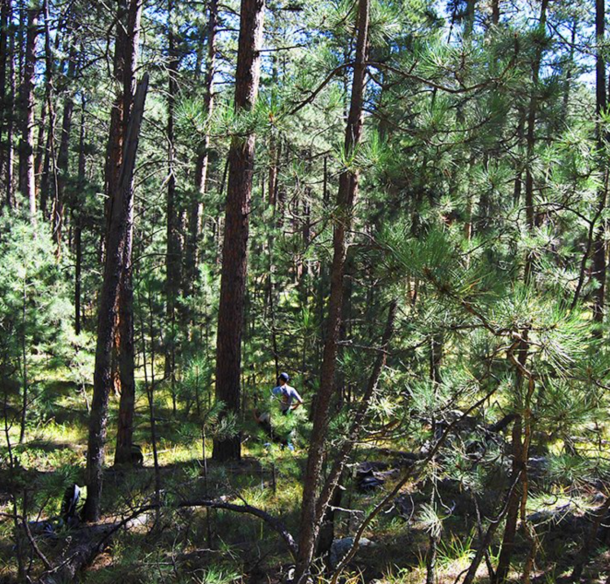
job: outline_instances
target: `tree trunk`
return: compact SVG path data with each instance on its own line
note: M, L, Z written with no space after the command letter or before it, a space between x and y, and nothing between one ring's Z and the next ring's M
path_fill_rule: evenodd
M24 278L23 284L22 305L22 337L21 341L22 361L22 404L20 424L19 444L23 444L25 440L25 434L29 399L28 398L29 385L28 372L28 368L27 333L27 310L28 300L27 293L28 285L27 278Z
M494 25L498 25L500 20L500 0L492 0L492 24Z
M124 264L120 288L120 297L118 305L121 341L119 359L119 369L121 390L117 428L117 439L114 463L132 463L133 435L133 425L135 406L135 358L134 335L133 294L133 271L132 258L133 236L133 203L129 209L128 228L125 239L124 256Z
M74 207L75 239L74 245L75 249L75 286L74 290L75 324L75 333L78 335L81 331L81 295L82 273L82 237L84 197L84 193L86 182L85 132L85 101L83 97L82 103L78 167L78 189L77 196Z
M575 51L578 27L579 23L578 16L574 16L572 23L569 54L566 66L566 75L564 85L564 89L562 97L561 114L561 120L567 120L569 100L573 77L575 70Z
M605 138L601 120L607 109L607 97L604 49L605 35L605 0L596 0L596 44L598 48L596 58L596 109L597 123L596 127L598 155L600 163L600 169L604 176L603 183L598 193L598 211L600 218L606 205L608 173L606 166L605 147ZM597 288L594 293L593 308L593 317L596 322L601 323L604 316L606 272L606 246L605 239L606 221L602 218L596 232L593 247L593 276L597 283Z
M475 15L476 5L476 0L466 0L465 16L464 27L464 38L469 39L472 35L474 28Z
M302 504L298 559L295 577L300 584L306 580L313 557L319 526L316 510L322 465L325 453L326 437L329 422L331 401L335 393L335 378L338 344L340 335L345 266L347 254L348 238L354 205L358 190L359 170L344 169L340 175L337 199L337 209L334 215L333 254L329 307L320 386L316 399L312 436L304 481L304 491ZM358 9L356 57L354 67L350 107L346 126L344 150L346 159L350 159L360 141L363 126L362 113L368 46L369 13L370 5L369 0L359 0Z
M48 137L46 132L47 122L47 105L49 98L45 97L38 122L39 129L38 134L34 165L36 181L36 195L39 201L39 207L43 216L47 218L46 207L46 196L41 191L45 154L49 145L48 141L52 133L52 131L50 127Z
M51 26L48 0L43 0L44 30L45 74L45 95L41 110L37 147L35 159L36 195L39 199L40 209L45 219L49 218L47 203L49 199L49 189L50 177L52 173L53 199L57 196L57 169L55 153L55 141L56 114L53 102L54 95L55 63L53 54L58 50L61 38L66 38L69 44L71 38L58 28L55 36L54 51L51 46ZM59 67L60 71L63 63Z
M126 269L131 270L131 258L127 257L131 249L131 236L133 212L133 178L139 137L148 83L148 75L145 75L138 86L125 140L124 157L120 175L119 187L113 198L107 244L104 278L100 298L94 379L94 390L90 420L86 471L87 497L85 508L85 520L90 521L98 521L100 514L101 494L109 392L112 384L112 373L111 360L116 307L116 300Z
M221 286L218 322L216 363L216 399L225 403L226 412L239 413L240 404L241 340L242 336L247 268L247 250L249 230L249 218L253 175L255 136L251 133L244 136L233 136L228 157L229 171L222 257ZM260 73L260 48L262 43L265 0L242 0L235 91L235 108L238 115L251 110L257 97ZM228 439L214 441L213 458L219 461L240 460L240 435Z
M493 584L504 584L507 578L514 548L520 509L527 496L527 466L529 446L529 437L531 433L529 409L533 388L533 379L528 379L527 397L521 403L524 415L518 414L515 420L512 433L512 443L513 455L511 479L512 489L507 503L506 520L501 550ZM523 371L526 367L528 356L528 330L523 333L523 339L520 343L518 351L518 365L516 373L516 396L521 396L523 392L524 380Z
M326 545L323 541L324 538L332 544L332 540L326 532L333 531L332 525L324 527L324 522L328 516L328 506L334 498L339 487L339 482L354 445L358 439L369 407L370 402L378 388L379 380L386 364L389 346L394 333L395 320L397 309L397 303L394 299L389 305L387 322L380 347L379 353L369 379L365 393L362 397L352 421L347 437L333 463L332 468L327 477L316 504L316 512L315 519L318 526L319 533L317 537L317 549L324 553Z
M204 138L198 149L195 165L195 182L196 192L190 203L188 219L188 231L185 249L184 295L187 299L191 296L193 289L193 284L197 276L198 256L198 244L202 229L201 221L203 206L203 198L206 192L209 164L210 138L209 132L206 128ZM207 30L207 58L205 80L204 110L209 120L213 112L214 106L214 84L216 53L216 37L218 18L218 0L210 0Z
M522 455L522 420L520 416L515 421L512 434L513 455L512 472L512 480L517 483L510 495L507 507L506 518L506 522L501 550L495 575L494 584L503 584L506 580L510 566L510 561L512 557L519 513L519 505L522 495L521 479L520 475L523 466Z
M111 356L111 374L113 389L120 387L120 396L115 463L126 463L131 462L133 427L135 400L133 321L133 274L131 257L132 253L133 224L131 216L125 236L123 266L120 283L115 300L113 338L113 350ZM117 28L117 46L115 52L115 78L122 85L111 116L110 137L107 150L109 157L106 169L106 187L113 190L108 190L108 202L114 206L114 199L122 187L116 182L121 180L122 174L116 174L117 165L122 169L127 151L127 135L133 114L132 109L134 97L135 71L137 67L142 0L130 0L129 4L121 4L119 17L126 24Z
M35 222L36 208L35 175L34 162L34 116L35 102L34 93L36 57L36 44L38 33L38 19L40 7L28 9L26 48L25 62L20 93L21 105L21 138L19 152L20 188L23 195L29 203L30 216Z
M74 109L74 101L73 96L69 94L66 99L63 112L60 142L60 146L57 161L57 186L53 208L53 233L59 256L62 240L62 235L64 216L64 211L69 160L69 144L73 113ZM76 78L76 52L73 47L70 54L67 76L68 83ZM70 87L66 90L71 91Z
M526 150L525 204L526 223L528 231L533 231L535 225L534 190L534 179L532 171L532 167L534 160L534 151L536 140L536 120L538 113L538 88L543 47L542 39L536 46L536 50L532 66L532 92L530 98L527 115ZM546 36L546 14L549 0L542 0L537 34ZM526 257L524 278L526 284L530 284L533 267L533 257L531 253Z
M6 159L4 170L6 181L5 201L8 208L14 204L14 148L13 144L14 128L14 109L16 90L15 67L15 58L14 54L15 48L15 35L10 33L8 54L9 62L9 71L8 75L9 89L9 94L7 98L6 118L6 129L7 137L5 142L6 146L4 151Z
M174 5L173 0L168 0L168 54L169 58L168 67L168 107L167 130L168 147L167 218L166 230L167 238L166 269L166 315L167 319L165 337L165 376L169 380L172 393L173 413L176 414L175 372L176 342L176 312L181 280L181 259L182 253L180 237L180 212L176 196L176 183L174 163L175 154L174 115L175 103L178 89L177 82L179 60L176 48L176 41L173 29L173 17Z
M6 120L7 120L9 109L6 90L8 73L7 66L9 59L13 58L9 51L9 32L8 28L12 13L11 0L0 0L0 177L4 178L6 174L5 166L7 158L7 149L4 141L7 128ZM0 205L9 203L8 199L2 198Z

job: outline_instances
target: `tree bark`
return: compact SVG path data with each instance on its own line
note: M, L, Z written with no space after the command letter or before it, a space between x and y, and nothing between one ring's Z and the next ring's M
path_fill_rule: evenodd
M6 144L4 153L6 158L5 169L6 182L5 199L6 205L10 208L14 202L14 164L15 152L13 144L14 128L14 109L16 90L15 67L15 35L10 33L8 54L9 64L8 80L9 86L9 94L6 101L7 105L6 112L6 130L7 136L5 144ZM9 10L9 18L12 16Z
M125 238L123 268L120 285L115 300L112 364L112 372L113 388L120 387L120 396L115 463L131 463L134 409L135 405L134 350L133 329L133 272L131 259L133 242L133 222L131 216ZM122 10L119 15L127 25L118 27L117 46L115 54L115 76L121 84L121 89L116 101L111 120L111 134L107 151L113 158L109 161L106 178L107 188L111 188L117 183L116 164L120 161L121 173L118 177L120 182L128 150L126 146L128 137L129 125L134 115L134 88L139 46L140 23L142 10L142 0L130 0L128 5L123 4ZM116 195L122 187L118 184L115 191L108 191L108 199L112 205Z
M7 149L4 141L7 128L6 120L7 120L9 109L7 102L7 94L6 89L9 70L7 68L8 61L13 58L9 51L9 25L12 13L11 0L0 0L0 177L4 178L6 174L5 166L7 158ZM0 205L10 203L4 197Z
M173 30L173 20L174 4L173 0L168 0L167 40L168 44L168 106L167 131L168 148L167 153L168 159L167 204L166 230L167 242L166 265L166 310L165 353L165 377L169 379L172 393L173 413L176 414L175 370L176 364L176 312L181 280L182 249L180 237L180 211L176 195L175 159L174 110L178 88L177 83L179 60L176 48L176 40Z
M28 202L31 219L35 222L36 210L35 175L34 162L34 119L35 99L34 95L36 56L36 44L38 33L38 17L41 9L37 7L28 9L27 29L25 62L20 92L21 108L21 138L19 151L20 189L23 195Z
M316 399L312 436L304 481L304 490L301 513L301 523L296 578L299 583L306 580L312 560L319 527L318 515L316 511L318 500L317 494L320 483L320 475L325 454L326 436L329 422L331 401L335 393L335 378L338 346L340 335L346 258L354 204L358 191L359 171L346 168L340 174L333 234L333 259L331 271L331 288L320 387ZM349 161L359 144L363 128L362 111L365 84L370 4L369 0L358 0L357 41L350 106L345 133L344 156Z
M515 484L515 488L510 493L506 514L506 521L501 550L494 580L494 584L503 584L506 580L510 566L514 545L515 535L516 535L520 501L522 497L522 483L520 475L523 469L524 463L521 455L523 450L522 437L522 420L520 416L514 423L512 435L513 456L512 471L512 480Z
M579 23L578 16L574 16L571 27L572 27L571 33L569 54L566 65L566 75L564 85L564 89L562 97L561 114L561 120L567 120L569 100L572 85L572 81L575 70L575 55L577 34Z
M123 156L125 138L135 90L135 72L138 60L140 25L143 0L118 0L116 36L113 75L116 83L119 87L111 113L109 140L107 146L107 152L105 172L105 188L107 196L106 208L107 228L110 220L113 193L117 192ZM116 314L114 348L112 363L113 371L113 387L116 394L121 392L121 378L120 367L122 346L121 335L122 328L119 318L120 314L117 308ZM120 291L116 301L121 302Z
M135 409L135 357L134 334L133 293L133 270L132 259L133 237L133 204L129 209L128 228L125 239L124 256L124 264L120 289L120 298L118 304L121 343L119 358L119 369L121 390L117 428L117 438L114 463L132 463L133 435L133 424Z
M318 533L316 538L321 545L315 545L320 551L324 551L324 547L321 543L321 539L326 536L322 532L329 505L334 498L340 479L353 448L360 435L371 400L377 390L380 378L386 363L390 343L394 334L397 303L394 299L389 305L387 322L380 347L379 353L372 371L365 391L362 397L352 421L345 441L342 445L322 488L321 493L316 502L316 520Z
M598 215L601 216L606 205L608 174L605 155L605 138L601 120L602 115L606 112L607 106L606 71L604 52L605 34L605 0L596 0L596 43L597 47L596 64L596 114L597 118L596 131L597 144L600 169L604 176L603 183L598 193ZM605 241L606 221L602 218L596 232L593 244L593 276L597 283L597 288L594 293L593 306L593 317L595 322L602 323L604 315L606 278L606 245Z
M247 250L249 231L249 219L253 174L255 137L252 132L242 136L233 136L228 157L229 171L222 257L221 286L218 322L216 362L216 399L225 403L226 412L239 413L240 405L241 342L243 329L244 305L247 270ZM265 0L242 0L235 92L235 108L238 115L252 109L257 97L260 73L260 50L262 42ZM240 460L240 435L230 438L214 441L213 458L219 461Z
M138 86L126 136L123 162L119 180L119 186L112 201L103 284L100 297L94 378L94 390L90 420L86 471L87 497L84 513L86 521L97 521L100 516L101 493L108 406L108 398L112 383L112 373L111 360L117 296L126 271L131 269L131 236L133 213L133 175L148 83L148 75L145 75Z

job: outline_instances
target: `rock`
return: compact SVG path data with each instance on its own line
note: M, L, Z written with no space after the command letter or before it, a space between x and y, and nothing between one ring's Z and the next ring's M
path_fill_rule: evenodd
M347 538L335 539L331 546L329 560L330 567L334 570L349 551L353 545L354 541L354 537L345 537ZM372 541L366 538L360 538L359 543L359 547L370 547L374 545Z

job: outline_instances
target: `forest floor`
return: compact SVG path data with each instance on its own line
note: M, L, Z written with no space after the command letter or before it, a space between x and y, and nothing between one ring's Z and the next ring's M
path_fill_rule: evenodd
M92 557L80 581L88 583L185 582L270 584L288 581L292 559L277 534L257 518L225 510L196 507L178 508L177 502L199 500L211 497L240 504L245 502L281 519L292 534L297 535L302 476L307 454L305 439L298 440L295 453L276 445L266 446L253 421L245 435L243 462L233 465L218 465L210 460L202 463L202 432L195 413L173 415L170 396L162 397L157 413L159 474L155 473L145 399L138 404L136 442L142 446L144 465L137 468L107 468L103 494L103 523L113 526L133 515L134 519L106 538L106 532L89 532L88 539L105 543ZM3 458L0 479L0 582L17 582L17 551L22 550L32 582L49 573L39 556L44 556L52 568L64 563L86 528L59 527L58 520L64 490L72 483L84 485L87 417L82 397L69 385L57 384L52 413L27 431L25 443L19 445L16 426L9 429L12 450L19 467L9 469L6 437L1 445ZM475 553L478 537L477 517L495 517L506 494L506 478L499 465L495 481L491 472L482 491L471 490L463 478L445 476L439 462L433 477L425 482L405 487L393 505L383 511L364 535L368 539L343 575L343 582L417 583L426 581L426 560L432 527L429 505L434 484L435 504L442 529L436 566L436 581L440 584L452 584L466 571ZM531 495L526 509L540 539L533 580L547 584L565 581L589 531L591 511L600 504L601 496L594 485L580 481L549 485L533 458ZM334 526L334 564L357 525L399 478L405 463L386 443L361 446L346 478ZM595 546L583 580L603 584L610 575L610 550L606 533ZM14 534L15 499L18 514L27 516L39 553ZM529 548L526 540L519 534L514 561L516 580ZM161 510L137 514L137 510L155 501L156 477L160 488ZM495 566L501 537L497 535L491 547L490 563ZM112 400L109 437L113 435L118 400ZM477 582L489 582L486 563L482 562ZM212 452L209 439L205 450Z

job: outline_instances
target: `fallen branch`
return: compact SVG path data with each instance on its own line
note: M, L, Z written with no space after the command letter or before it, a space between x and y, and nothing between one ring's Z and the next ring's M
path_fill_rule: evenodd
M267 523L274 531L280 535L292 557L296 558L297 546L293 537L281 521L264 511L247 503L241 504L231 503L221 499L182 500L172 505L151 503L134 510L131 514L120 521L112 524L90 526L77 531L86 537L80 537L78 543L65 555L65 559L55 567L51 568L51 563L45 562L47 570L39 579L39 584L56 584L67 581L72 581L78 573L90 565L98 554L106 548L113 536L140 516L148 512L165 508L176 508L180 509L198 507L203 507L226 510L238 513L253 515ZM97 535L101 534L101 539L96 537L94 542L90 539L92 534Z
M246 503L240 505L219 500L209 499L203 499L192 501L182 501L175 505L179 508L198 507L205 507L217 509L223 509L239 513L248 514L255 516L267 523L283 540L292 557L296 560L297 551L298 547L294 539L281 520L258 508L252 506Z

